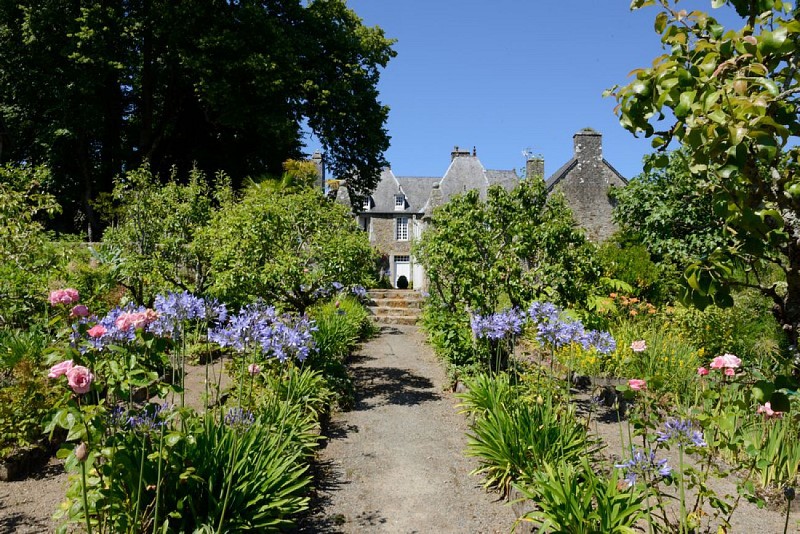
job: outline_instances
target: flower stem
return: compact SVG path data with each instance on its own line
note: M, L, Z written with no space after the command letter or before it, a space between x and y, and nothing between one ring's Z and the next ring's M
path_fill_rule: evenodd
M86 460L81 461L82 490L83 507L83 511L86 523L87 531L88 534L92 533L90 517L89 512L87 492L86 471Z

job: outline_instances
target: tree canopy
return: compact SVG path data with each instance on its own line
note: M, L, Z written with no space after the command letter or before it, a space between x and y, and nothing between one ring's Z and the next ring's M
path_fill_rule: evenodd
M689 297L700 306L713 302L723 306L732 305L731 290L737 286L754 287L773 300L775 315L795 348L800 330L800 150L796 144L800 128L798 113L800 90L800 21L797 16L800 11L779 0L712 0L714 8L729 4L744 18L742 29L725 29L715 18L702 11L686 12L667 0L633 0L632 9L658 4L663 8L654 21L665 50L649 68L637 69L630 84L609 91L617 98L621 124L631 132L651 137L653 147L663 151L675 140L684 146L690 158L689 169L698 180L698 188L710 196L715 214L725 222L726 243L713 251L705 260L688 268L685 274ZM665 165L666 156L652 160L654 165ZM768 274L777 271L782 276L777 281Z
M77 210L93 221L92 202L99 192L111 191L114 177L147 161L154 174L168 177L173 167L186 176L194 166L210 175L223 170L237 183L244 177L268 172L279 176L283 160L301 157L304 128L311 130L322 143L328 168L360 192L374 187L389 138L384 126L389 110L378 101L377 84L381 70L395 53L380 27L366 27L343 0L245 0L221 2L173 2L161 0L89 1L0 0L0 162L48 164L58 184L54 191L66 208L65 216L75 218Z

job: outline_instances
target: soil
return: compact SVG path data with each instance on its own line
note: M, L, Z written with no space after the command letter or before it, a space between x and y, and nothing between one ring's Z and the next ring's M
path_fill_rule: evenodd
M482 488L480 478L469 474L477 462L464 456L468 420L459 414L444 371L416 326L384 327L379 335L362 346L349 362L356 381L357 397L354 409L331 416L316 467L317 487L309 514L301 520L298 533L322 533L388 532L397 533L485 533L510 532L517 518L509 504ZM25 481L0 482L0 532L38 533L54 531L56 524L51 517L65 494L67 479L60 461L53 459ZM761 509L743 500L733 518L730 533L782 533L785 519L784 511ZM608 407L595 410L590 427L607 445L605 453L611 460L623 450L615 411ZM195 366L188 369L186 404L203 407L205 366ZM728 480L715 480L712 487L720 494L736 494L735 484ZM789 532L799 532L800 511L791 511ZM576 397L586 407L589 395ZM219 367L214 367L213 381L219 374ZM670 458L670 464L677 465L677 458Z

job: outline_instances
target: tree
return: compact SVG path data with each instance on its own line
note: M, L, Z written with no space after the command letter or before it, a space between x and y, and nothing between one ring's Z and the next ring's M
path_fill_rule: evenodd
M690 161L685 149L668 153L668 161L664 167L653 166L656 155L647 156L645 160L645 171L633 179L623 188L613 188L610 193L616 202L614 210L614 218L620 229L618 240L623 243L643 244L658 263L665 262L683 269L709 255L725 242L722 230L723 220L714 214L711 198L698 188L696 178L689 170Z
M337 282L345 286L365 284L372 276L374 256L367 237L346 208L324 197L321 191L308 188L294 192L277 189L268 184L251 184L240 199L226 202L197 237L198 247L211 253L209 293L226 302L242 305L259 298L285 309L302 312L318 298L319 290L328 290Z
M283 161L300 157L305 124L321 142L329 169L363 194L375 186L389 138L384 127L389 109L378 102L377 84L381 70L395 53L380 27L366 27L343 0L245 0L222 2L174 2L162 0L88 1L0 0L0 150L0 162L44 163L51 167L58 187L53 191L67 206L65 218L73 219L78 210L92 223L96 218L91 204L99 192L110 192L114 177L147 161L154 174L166 179L174 166L182 177L195 167L212 177L217 170L225 171L238 184L245 175L280 174Z
M548 298L560 303L585 302L589 288L585 282L599 276L599 268L593 260L591 247L577 228L561 195L548 196L543 181L537 177L523 180L511 193L497 185L488 188L486 200L482 201L477 190L471 190L452 199L435 211L430 228L426 229L415 248L415 254L425 269L430 282L431 293L448 311L455 312L468 308L477 313L495 312L502 295L506 295L512 305L520 307L537 298Z
M800 323L800 149L791 142L800 134L798 111L800 92L800 27L799 12L780 0L712 0L714 8L730 3L746 21L740 30L727 30L705 12L680 10L668 0L633 0L633 9L660 3L662 10L656 17L655 27L667 52L655 59L652 67L633 71L634 79L628 85L611 89L619 104L617 108L621 124L631 132L652 138L653 147L664 151L674 139L685 147L691 161L689 169L698 180L698 188L711 197L715 214L724 220L727 243L685 271L688 297L701 307L713 302L721 306L732 306L731 290L736 287L754 287L773 301L773 313L796 351ZM777 269L781 279L775 282L767 275ZM659 166L668 163L665 156L652 161Z

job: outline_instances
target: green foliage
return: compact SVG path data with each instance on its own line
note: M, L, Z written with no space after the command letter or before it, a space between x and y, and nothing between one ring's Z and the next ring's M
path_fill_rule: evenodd
M631 295L644 298L652 302L663 302L667 301L672 288L669 287L669 268L657 264L653 262L647 249L642 245L636 244L625 246L620 246L611 240L598 247L597 256L607 278L623 282L629 286Z
M737 306L726 308L710 306L703 310L678 306L674 312L675 323L682 329L684 336L691 337L695 345L703 348L706 354L713 355L732 353L740 357L748 364L767 372L780 363L780 357L785 340L774 318L769 312L770 304L768 299L751 290L736 294Z
M47 216L51 216L59 211L55 198L44 191L44 186L50 179L50 173L42 167L0 165L0 218L3 222L0 226L0 298L0 324L22 325L27 323L31 315L44 309L42 296L47 290L47 272L54 266L54 257L41 221Z
M609 477L598 475L585 459L579 463L559 462L555 463L545 462L529 485L518 485L523 495L536 503L536 510L527 513L519 521L532 522L539 532L554 532L575 534L606 533L633 534L639 531L636 527L638 522L649 517L645 505L645 493L636 487L624 488L625 484L621 484L617 470L613 470Z
M169 290L184 290L201 295L208 289L211 251L199 244L196 236L210 221L215 210L215 202L230 200L231 194L227 178L219 173L216 178L216 188L212 190L207 186L205 176L197 170L192 171L188 182L184 185L177 183L174 177L164 186L146 166L129 172L117 181L113 196L117 204L115 211L117 223L105 233L100 256L129 291L137 303L151 302L155 294Z
M686 298L701 307L713 303L725 307L733 304L732 289L738 286L755 287L774 302L774 312L790 344L796 347L800 333L800 214L800 148L793 142L800 132L800 70L797 65L800 24L793 7L787 2L716 2L733 4L748 20L740 30L727 30L706 12L680 10L668 0L637 0L631 5L635 8L658 3L663 8L656 18L655 28L667 52L654 60L652 67L635 70L635 79L625 86L608 91L616 97L621 124L630 131L652 137L653 148L664 149L674 140L684 145L688 158L688 170L697 178L697 191L710 199L715 216L725 221L726 243L686 270ZM777 268L786 289L779 288L767 274ZM650 162L657 167L669 163L667 157L659 157Z
M476 369L480 369L480 363L487 360L483 355L476 351L468 316L462 313L454 313L433 302L429 302L425 305L421 318L421 323L428 336L428 340L438 357L448 365L448 369L453 385L463 375L467 375Z
M367 27L343 0L199 3L149 2L129 6L96 1L76 3L60 0L44 4L32 1L0 3L0 46L6 53L0 65L0 113L4 133L1 161L45 163L55 171L55 192L66 208L63 224L70 227L77 213L96 231L97 225L91 202L99 193L111 191L113 177L149 161L155 175L168 176L174 166L183 178L195 164L207 173L222 169L238 181L249 175L279 174L284 159L301 156L303 131L307 126L320 141L331 173L348 179L348 185L363 192L375 186L389 141L385 126L389 109L378 101L378 84L381 70L395 54L380 27Z
M666 155L653 155L645 157L645 171L633 179L623 188L616 188L611 191L615 201L614 218L620 229L618 239L622 242L644 246L658 263L665 263L682 270L691 263L707 256L716 248L725 244L725 239L722 230L724 221L714 213L711 197L699 186L698 179L690 170L690 155L686 149L670 152ZM664 166L656 166L658 161Z
M302 312L316 300L315 290L330 287L336 281L346 286L366 284L372 274L373 254L367 238L344 207L327 200L319 191L306 190L295 193L277 193L257 184L246 189L242 200L226 202L199 237L203 249L211 251L211 268L213 279L209 292L222 300L240 305L261 297L284 308Z
M489 187L485 201L481 200L478 191L469 191L452 199L435 211L431 224L415 247L415 254L429 276L431 296L452 311L469 309L477 313L494 312L503 294L508 298L511 305L520 307L534 299L548 297L560 303L585 303L590 282L599 275L590 246L581 232L576 229L562 196L548 196L541 179L523 180L511 193L498 186Z
M58 398L60 393L48 383L40 367L45 349L49 343L49 339L41 330L33 329L28 331L1 329L0 334L0 459L15 449L36 443L43 437L42 422Z
M540 397L534 402L524 396L525 388L511 384L510 377L501 373L492 378L479 375L466 382L468 392L459 395L465 408L475 416L468 439L467 455L478 458L479 466L472 473L485 476L484 486L501 489L506 496L513 482L530 482L544 463L560 461L578 463L581 457L591 456L596 450L583 425L577 421L573 406L556 404L552 396Z

